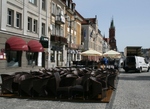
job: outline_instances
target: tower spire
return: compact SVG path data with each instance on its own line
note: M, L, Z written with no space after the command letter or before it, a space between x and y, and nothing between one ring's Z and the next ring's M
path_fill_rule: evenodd
M114 22L113 18L112 18L110 26L110 28L114 28Z

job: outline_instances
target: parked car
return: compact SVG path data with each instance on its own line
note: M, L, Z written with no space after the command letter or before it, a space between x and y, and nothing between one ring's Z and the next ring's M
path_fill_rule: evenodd
M150 65L149 64L144 57L138 56L127 56L124 61L124 65L123 68L125 71L126 72L133 70L142 73L140 72L145 72L143 71L149 72Z

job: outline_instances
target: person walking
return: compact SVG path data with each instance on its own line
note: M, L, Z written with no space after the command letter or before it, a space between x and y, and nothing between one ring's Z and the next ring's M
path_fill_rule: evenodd
M103 57L101 61L102 65L102 67L103 69L107 67L108 61L109 60L105 57Z

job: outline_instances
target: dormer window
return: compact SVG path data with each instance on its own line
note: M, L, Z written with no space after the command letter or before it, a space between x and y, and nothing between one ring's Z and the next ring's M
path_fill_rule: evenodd
M69 6L69 0L66 0L66 5Z
M72 3L70 1L69 8L72 9Z
M75 12L75 8L76 4L74 3L72 3L72 11Z

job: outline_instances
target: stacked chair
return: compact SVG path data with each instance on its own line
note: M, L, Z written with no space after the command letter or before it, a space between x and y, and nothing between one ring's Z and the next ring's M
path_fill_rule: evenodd
M107 95L107 90L114 90L115 88L115 83L117 75L117 71L115 69L111 68L101 69L102 68L97 69L85 68L53 68L49 69L39 69L39 71L21 72L14 72L16 73L10 75L6 74L1 74L2 81L1 90L2 94L10 94L19 95L20 97L24 96L33 97L43 97L59 99L84 99L82 100L89 99L99 99L98 95L101 95L101 99L105 98Z

